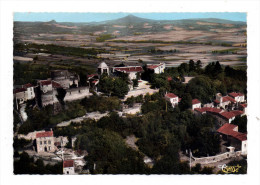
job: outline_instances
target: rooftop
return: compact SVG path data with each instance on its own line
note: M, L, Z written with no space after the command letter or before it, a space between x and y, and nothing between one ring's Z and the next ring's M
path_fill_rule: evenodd
M115 67L114 70L124 72L142 72L143 70L144 69L140 66L131 66L127 67Z
M227 135L231 136L241 141L247 140L247 134L245 133L241 133L233 130L239 126L235 125L232 124L227 123L225 124L217 130L217 132Z
M201 113L208 112L214 113L218 113L222 112L222 109L215 108L209 107L204 107L200 108L197 108L193 109Z
M42 132L36 133L36 138L47 137L53 137L53 131L44 131L46 132Z
M70 167L74 167L74 160L67 160L63 161L63 168Z
M174 98L179 97L173 93L167 93L165 96L169 98Z
M229 119L242 114L244 113L242 111L234 110L236 111L224 112L223 112L219 114L227 119Z
M229 93L228 95L234 97L241 96L245 96L241 93L231 92L233 93Z
M192 101L192 105L202 103L197 99L193 99Z

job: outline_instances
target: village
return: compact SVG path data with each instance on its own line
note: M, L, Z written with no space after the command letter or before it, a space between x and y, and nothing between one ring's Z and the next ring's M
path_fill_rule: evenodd
M26 152L35 159L39 159L43 160L44 164L55 164L62 161L62 168L63 174L91 174L98 166L95 162L90 169L86 168L88 161L85 156L88 156L88 149L84 150L78 149L79 136L75 135L71 137L64 135L56 135L55 130L62 129L77 124L84 124L84 121L94 120L97 122L111 115L111 112L115 112L123 119L131 119L131 116L142 117L146 112L144 108L147 103L160 100L166 104L161 107L166 107L165 112L170 112L172 115L178 109L190 111L196 118L201 119L206 115L211 117L214 121L214 127L213 132L217 134L220 139L220 151L214 155L200 156L193 156L193 152L187 148L180 152L180 160L188 162L190 169L198 164L205 166L216 164L215 169L219 162L247 156L247 131L241 132L239 126L232 123L234 120L247 115L247 108L246 95L242 92L231 91L224 95L220 92L216 92L212 97L211 102L196 98L191 99L182 94L171 89L165 89L152 83L154 74L156 76L165 75L163 83L174 83L171 81L176 81L184 87L197 77L189 75L181 77L178 76L168 76L169 70L164 63L139 65L140 66L128 66L123 63L116 66L109 66L104 62L100 62L97 67L95 74L88 74L86 77L86 86L80 86L79 83L82 80L77 73L66 70L55 70L51 71L51 76L47 79L39 79L35 85L29 83L15 87L14 92L14 109L20 120L15 132L15 137L29 141L26 147L18 151L19 153ZM120 108L112 111L91 111L68 120L63 120L55 125L49 126L23 134L18 132L19 128L28 121L30 115L27 114L29 106L33 105L33 109L39 109L40 112L44 107L53 106L54 115L59 113L66 109L66 105L70 102L81 101L85 98L91 98L92 96L107 98L114 96L118 97L120 101ZM156 163L156 158L140 150L136 145L137 138L133 134L125 138L126 145L132 149L143 154L143 163L151 169ZM123 79L126 83L126 88L122 82L114 89L109 89L119 79ZM145 98L160 96L164 99L156 98L152 101L147 100L143 101ZM189 64L190 70L194 62L190 61ZM120 88L128 90L119 93ZM197 70L203 70L199 66ZM148 109L154 109L148 105ZM142 101L137 101L140 97ZM27 102L35 102L32 104Z

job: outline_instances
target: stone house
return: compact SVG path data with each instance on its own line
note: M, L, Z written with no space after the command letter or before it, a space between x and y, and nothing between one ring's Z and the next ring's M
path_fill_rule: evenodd
M70 175L71 175L75 174L74 161L75 160L64 160L63 163L63 174Z
M239 126L227 123L225 124L216 131L221 135L221 136L224 141L228 142L228 143L230 146L235 147L235 150L240 151L241 151L242 155L247 155L247 135L246 133L242 133L238 132L238 127Z
M53 131L51 130L52 131L47 131L36 133L36 149L38 153L49 152L54 152L55 150L54 142Z
M222 112L217 114L216 117L219 124L222 125L226 123L230 123L236 118L234 117L240 116L244 113L243 112L238 110L233 110L235 111L226 112Z
M51 71L51 79L56 82L60 84L62 88L67 89L68 89L73 85L75 86L73 87L78 87L79 77L78 75L72 73L67 70L55 70Z
M114 67L113 66L112 71L114 74L119 73L124 73L128 74L128 76L130 80L137 79L138 75L136 74L141 73L143 72L143 68L140 66L128 66L126 67Z
M193 99L192 102L192 110L194 110L196 108L201 108L201 102L197 99Z

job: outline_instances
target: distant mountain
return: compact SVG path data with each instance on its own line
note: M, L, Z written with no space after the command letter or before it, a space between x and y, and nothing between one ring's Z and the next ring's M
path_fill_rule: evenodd
M154 20L142 18L132 15L129 15L122 18L116 19L114 20L104 21L101 23L112 24L129 24L142 23L149 22L147 23L153 22L157 22Z

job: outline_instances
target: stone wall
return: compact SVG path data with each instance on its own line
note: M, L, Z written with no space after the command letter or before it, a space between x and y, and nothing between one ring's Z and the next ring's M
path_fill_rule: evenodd
M205 157L197 158L192 156L193 162L192 160L192 165L194 165L198 163L202 164L206 164L218 162L229 158L237 157L241 155L241 151L236 151L238 152L228 152L221 154L213 156Z

